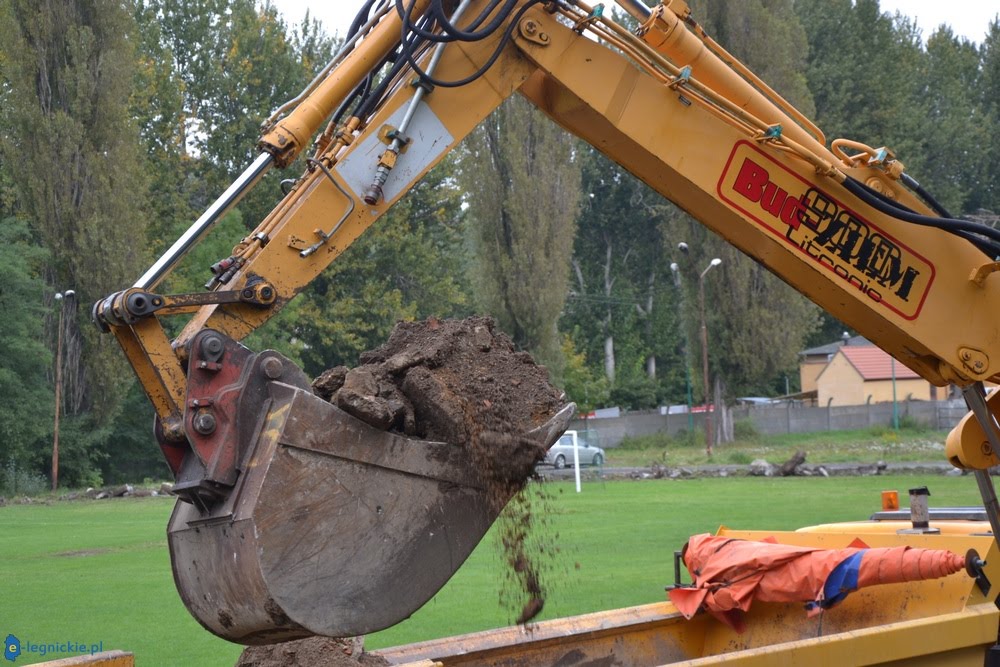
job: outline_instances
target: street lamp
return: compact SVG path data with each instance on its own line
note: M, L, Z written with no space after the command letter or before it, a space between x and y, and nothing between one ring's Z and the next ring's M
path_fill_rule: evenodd
M705 407L706 452L708 457L712 457L713 449L714 435L709 397L710 395L707 332L705 310L704 285L704 279L707 273L714 267L719 266L723 261L719 258L714 258L704 270L699 274L699 299L701 323L701 338L702 346Z
M897 396L896 376L895 367L895 358L890 354L891 379L892 385L892 401L893 405L892 412L892 419L893 429L898 432L899 429L899 422Z
M692 403L693 405L691 374L689 350L690 346L688 331L682 320L682 326L684 337L684 360L686 389L688 432L693 432L693 422ZM682 311L683 309L684 293L682 287L680 268L677 262L672 262L670 268L674 276L675 285L680 293L682 302ZM684 252L687 248L687 244L682 242L679 246Z
M63 334L65 303L75 297L75 290L66 290L62 292L57 292L54 296L55 300L60 302L57 335L57 348L55 382L55 405L54 430L52 456L52 492L56 491L58 482L59 432L59 426L62 386L62 362Z

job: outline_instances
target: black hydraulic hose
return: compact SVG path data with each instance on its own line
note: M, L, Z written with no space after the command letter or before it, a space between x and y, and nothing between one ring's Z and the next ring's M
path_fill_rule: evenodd
M357 105L354 114L360 118L365 118L373 112L380 102L386 91L401 71L408 63L409 54L415 53L421 49L425 42L415 34L411 34L404 40L399 49L398 53L394 53L387 61L392 60L393 64L389 71L383 76L381 80ZM432 22L426 18L421 20L421 24L428 25Z
M361 100L356 109L354 115L360 118L365 118L374 111L391 82L395 79L399 72L406 64L405 58L399 58L385 75L378 85L374 87L366 97Z
M899 179L919 196L937 213L943 217L948 218L952 218L953 216L927 191L913 178L904 172Z
M427 15L435 18L444 33L437 33L415 26L412 21L412 13L416 3L412 1L409 6L404 6L403 0L395 0L395 6L404 23L404 30L413 31L428 41L437 42L466 41L477 41L488 37L496 31L513 8L518 0L491 0L478 16L464 29L460 29L451 23L441 4L440 0L433 2ZM503 1L505 7L481 30L476 30L496 8Z
M455 39L462 41L477 41L487 37L497 30L516 4L517 0L508 0L497 16L482 29L477 31L480 26L500 4L501 0L492 0L484 10L464 30L453 24L443 10L439 2L434 3L435 14L443 30Z
M364 24L368 22L372 6L375 4L376 0L367 0L355 16L355 17L347 32L346 39L349 40L357 33Z
M898 204L888 204L884 198L853 178L847 177L843 183L847 190L870 206L889 216L914 224L933 227L955 234L975 244L979 249L992 258L1000 255L1000 245L982 240L973 235L981 236L1000 243L1000 230L977 223L944 217L940 218L918 214Z
M437 79L422 70L417 63L412 53L403 52L407 62L423 82L436 87L451 88L459 87L469 84L483 75L497 60L510 40L512 34L520 19L529 9L544 0L532 0L520 8L516 14L512 17L503 34L496 48L486 62L474 73L462 79L453 81L445 81ZM402 31L406 31L405 23Z

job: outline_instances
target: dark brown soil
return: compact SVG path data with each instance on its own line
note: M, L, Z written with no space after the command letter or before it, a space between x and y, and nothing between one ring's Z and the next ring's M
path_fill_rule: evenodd
M474 317L466 319L398 323L385 345L361 355L357 368L338 367L328 370L313 382L314 392L349 413L378 428L463 447L469 452L470 462L485 484L496 514L533 474L535 464L545 456L545 447L524 434L546 422L566 404L560 392L550 384L546 368L537 365L528 353L517 351L508 336L496 330L492 318ZM513 501L498 523L499 540L510 569L508 576L522 590L518 596L505 591L501 596L517 610L517 623L527 623L543 609L544 593L539 576L538 552L526 545L534 521L530 500Z
M492 318L474 317L462 320L428 320L420 322L399 322L384 346L361 354L358 368L336 367L325 372L312 383L316 394L375 427L425 439L445 442L468 448L475 464L484 469L490 478L521 484L532 474L534 465L545 453L540 444L525 438L524 434L548 420L565 404L559 391L550 384L546 368L536 365L528 353L516 351L509 337L496 330Z
M253 646L245 648L235 667L379 667L391 664L380 656L363 652L361 640L352 638L334 639L323 637L312 637L307 639L263 646Z

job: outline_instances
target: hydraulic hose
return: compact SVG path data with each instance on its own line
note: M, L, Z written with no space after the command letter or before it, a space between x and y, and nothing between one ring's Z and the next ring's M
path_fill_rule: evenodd
M843 182L844 187L855 196L870 206L887 215L909 223L938 228L955 234L975 244L979 249L992 258L1000 256L1000 243L992 242L1000 242L1000 230L978 223L946 217L936 217L919 214L894 202L890 203L883 197L855 179L848 177ZM986 241L977 237L985 237L991 241Z

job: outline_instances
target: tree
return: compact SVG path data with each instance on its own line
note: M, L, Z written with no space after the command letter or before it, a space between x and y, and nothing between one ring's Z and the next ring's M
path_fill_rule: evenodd
M925 128L921 135L923 139L923 154L933 157L924 161L925 167L918 178L923 186L955 216L970 213L986 205L986 182L991 128L982 105L979 49L969 41L955 37L948 27L942 26L927 39L926 67L921 98Z
M880 11L878 0L795 0L794 10L806 32L809 48L805 70L809 88L817 111L817 123L830 138L847 137L874 146L890 146L910 168L922 166L925 157L920 149L922 72L923 58L918 30L912 20L897 14L894 18Z
M575 402L580 413L587 413L603 405L609 397L609 384L607 380L602 374L594 372L593 368L587 364L585 354L576 351L572 336L563 334L562 352L565 363L563 377L563 386L568 399Z
M580 150L585 196L574 246L569 299L563 326L573 332L574 344L602 373L611 388L611 400L635 407L651 407L666 396L683 397L682 384L676 382L680 345L676 318L678 294L673 285L659 228L665 216L677 215L677 208L591 147Z
M290 31L272 4L243 0L145 0L135 11L142 32L143 64L140 83L147 85L137 110L147 125L142 137L151 156L155 156L156 207L161 216L155 230L154 245L166 247L206 208L253 159L261 123L281 104L297 95L320 67L332 57L333 43L310 18ZM207 281L209 265L228 256L233 246L265 217L282 197L277 174L264 178L239 205L241 227L228 226L225 235L216 230L209 241L219 252L195 267L190 259L182 261L183 271L168 282L169 291L194 291ZM301 161L289 168L290 173L299 174L305 164Z
M1000 13L991 23L985 39L981 47L981 75L980 94L985 116L984 123L989 129L990 139L987 143L987 162L985 170L987 178L983 186L983 207L988 217L991 213L994 219L1000 212Z
M572 245L580 197L580 169L571 139L520 97L511 97L479 127L465 144L468 154L462 161L459 179L469 193L469 234L473 257L470 271L478 305L496 318L501 328L509 333L517 345L532 352L558 376L561 347L556 325L566 299Z
M17 192L18 215L27 221L51 254L44 276L48 294L71 287L85 304L107 295L134 280L144 259L142 248L135 248L135 239L143 239L145 220L143 201L146 185L143 159L128 104L135 73L132 48L135 23L122 4L111 0L54 0L42 6L28 0L8 0L0 5L0 46L6 122L0 137L0 159L18 163L10 175ZM98 434L118 411L127 370L113 340L99 338L93 326L81 327L77 317L67 318L63 375L67 431L72 431L74 422L87 422L78 431ZM52 349L55 337L54 322L50 322L46 336ZM67 440L67 452L73 452L73 441Z
M5 314L0 320L0 347L4 352L0 357L0 447L0 466L14 460L16 467L38 467L40 454L44 450L34 446L51 433L53 401L52 386L46 374L53 358L44 338L46 312L44 296L46 289L42 274L47 255L43 249L33 242L27 225L11 217L0 221L0 306Z

